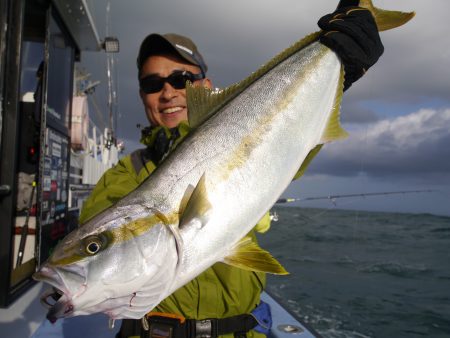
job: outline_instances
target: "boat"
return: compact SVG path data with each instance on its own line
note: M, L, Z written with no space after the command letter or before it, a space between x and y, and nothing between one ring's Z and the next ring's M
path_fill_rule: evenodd
M269 337L276 338L321 338L322 336L302 319L282 305L278 299L265 290L261 295L261 300L270 305L272 316L272 326Z

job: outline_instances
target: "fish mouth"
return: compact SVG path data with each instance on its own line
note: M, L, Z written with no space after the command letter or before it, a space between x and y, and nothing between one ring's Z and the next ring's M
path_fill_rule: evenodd
M44 292L41 296L40 301L43 306L48 309L47 318L51 323L55 323L57 319L72 316L74 312L73 295L69 288L64 281L64 277L61 275L61 271L55 270L45 265L41 267L40 271L34 273L33 278L38 281L44 282L50 284L51 288Z
M74 307L71 300L67 296L64 292L60 290L55 287L53 287L42 294L40 300L42 305L48 309L46 317L51 323L56 323L57 319L70 316L74 311Z

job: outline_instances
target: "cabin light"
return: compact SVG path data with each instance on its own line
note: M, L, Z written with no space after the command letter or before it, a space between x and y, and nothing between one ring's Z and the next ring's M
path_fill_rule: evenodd
M105 37L104 41L102 45L103 49L108 53L118 53L120 48L118 38L114 37Z

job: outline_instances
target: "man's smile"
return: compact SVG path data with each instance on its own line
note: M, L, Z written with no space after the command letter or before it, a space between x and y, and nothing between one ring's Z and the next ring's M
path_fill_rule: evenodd
M184 109L184 107L178 106L176 107L171 107L163 109L160 110L160 113L164 114L168 114L175 113Z

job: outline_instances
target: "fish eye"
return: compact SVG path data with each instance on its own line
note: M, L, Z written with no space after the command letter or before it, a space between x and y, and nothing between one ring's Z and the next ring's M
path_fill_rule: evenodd
M85 240L85 249L86 253L90 255L94 255L99 252L102 248L102 241L98 238L94 236L90 237Z

